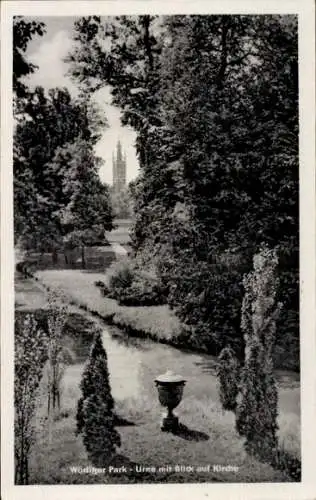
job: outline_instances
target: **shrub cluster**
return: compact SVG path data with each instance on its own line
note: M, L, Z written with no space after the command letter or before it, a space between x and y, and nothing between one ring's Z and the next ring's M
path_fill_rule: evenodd
M187 326L191 332L190 343L192 347L218 356L220 351L229 344L233 346L238 357L242 359L243 351L243 338L240 326L240 314L243 294L242 285L242 278L245 267L245 262L240 263L218 258L213 255L202 261L189 251L180 250L173 257L160 263L159 270L163 284L168 291L167 303L175 312L183 324Z
M32 260L23 260L25 261L18 262L16 265L16 271L22 274L24 278L31 277L33 277L36 270L36 268L37 262Z
M117 291L118 294L120 291L130 287L135 277L135 265L131 260L127 259L122 259L117 261L111 265L108 271L109 287L111 292Z
M140 306L161 305L166 303L166 291L157 277L152 273L141 270L137 267L135 263L128 259L124 259L117 262L113 265L109 271L109 291L108 296L118 301L119 305L136 306ZM104 290L103 285L95 284Z
M99 280L98 281L94 281L96 282L94 283L97 288L99 288L102 296L107 296L110 292L110 291L107 285L103 281Z

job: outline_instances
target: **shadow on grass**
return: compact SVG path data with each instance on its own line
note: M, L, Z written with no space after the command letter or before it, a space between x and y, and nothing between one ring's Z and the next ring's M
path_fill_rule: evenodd
M217 376L218 368L218 364L217 360L213 359L209 359L205 358L207 359L202 359L201 361L195 362L195 365L199 367L203 373L211 374L212 375Z
M195 430L189 428L183 424L179 424L178 428L172 431L173 434L186 440L191 441L199 442L200 441L205 441L209 440L209 435L203 432Z
M117 331L111 331L111 337L116 340L118 344L123 345L129 347L134 347L141 351L147 351L152 349L152 344L150 343L145 343L144 340L137 337L131 337L124 335L121 330L117 329Z
M90 274L101 273L101 274L105 273L106 269L111 265L111 262L106 263L101 265L95 265L93 268L92 266L89 268L76 268L79 270L84 274Z

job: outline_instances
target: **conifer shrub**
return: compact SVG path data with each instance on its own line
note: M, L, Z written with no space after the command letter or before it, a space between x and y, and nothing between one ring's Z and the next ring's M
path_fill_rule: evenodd
M218 374L219 386L219 394L221 403L224 409L233 411L236 409L238 392L239 392L240 370L240 365L235 353L231 346L226 346L221 352L219 356Z
M247 451L258 456L263 459L270 462L274 460L277 452L277 431L278 401L276 385L273 370L273 353L276 331L276 320L279 310L279 306L276 302L277 279L276 274L278 259L275 251L263 247L258 254L254 256L254 270L244 277L244 283L245 293L242 305L242 314L241 327L244 334L245 344L245 359L241 379L241 393L236 410L236 427L239 433L246 438L245 444Z
M81 385L82 397L78 400L77 415L77 433L82 435L83 441L85 447L90 461L97 467L102 467L108 463L116 451L116 447L120 447L121 441L120 436L114 427L115 423L115 417L113 412L114 406L109 380L109 376L106 353L102 344L101 335L99 331L97 331L90 355L82 376Z

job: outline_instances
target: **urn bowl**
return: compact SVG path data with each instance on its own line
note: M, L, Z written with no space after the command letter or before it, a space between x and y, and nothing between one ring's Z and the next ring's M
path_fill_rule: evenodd
M182 399L183 393L183 389L186 382L182 376L174 374L172 371L168 370L165 374L161 375L154 380L156 384L158 392L158 396L160 404L168 409L167 415L163 422L162 430L170 430L178 425L178 419L173 415L172 410L178 406Z

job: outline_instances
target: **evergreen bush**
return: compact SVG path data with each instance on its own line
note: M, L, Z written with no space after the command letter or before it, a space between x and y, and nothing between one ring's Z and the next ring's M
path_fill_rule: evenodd
M273 460L277 452L277 429L278 401L276 385L273 370L273 353L276 331L276 320L279 310L279 305L275 303L277 285L276 270L278 262L276 251L263 248L254 258L254 270L244 278L245 293L242 306L242 316L241 325L245 340L245 360L241 380L241 396L236 409L236 427L239 433L247 439L245 443L247 451L269 462Z
M239 392L240 370L240 364L233 349L229 346L226 346L221 352L219 356L218 377L220 387L219 392L220 400L222 405L225 410L230 410L234 411L236 409L238 392Z
M116 451L116 447L120 446L121 442L120 436L114 427L115 419L113 411L114 407L114 402L111 393L106 353L103 347L100 332L97 332L95 338L90 354L88 362L84 370L81 382L82 397L78 400L77 417L77 432L82 434L84 444L89 458L93 464L98 467L102 467L107 464Z

